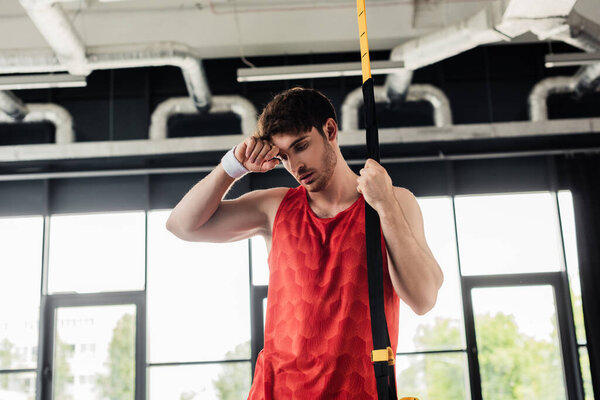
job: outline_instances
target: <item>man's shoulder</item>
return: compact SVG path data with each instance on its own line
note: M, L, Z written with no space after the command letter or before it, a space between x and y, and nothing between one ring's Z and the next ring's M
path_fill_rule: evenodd
M267 213L272 213L276 211L286 194L290 189L286 187L274 187L276 188L261 189L252 191L252 197L256 207L262 210Z

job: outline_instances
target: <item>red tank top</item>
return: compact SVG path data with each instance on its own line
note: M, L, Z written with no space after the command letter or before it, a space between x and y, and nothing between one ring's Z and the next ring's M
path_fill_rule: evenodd
M318 218L308 204L306 189L300 186L288 190L279 207L273 225L272 247L268 259L270 274L265 329L264 349L258 355L253 383L248 399L377 399L377 393L370 353L372 348L365 241L364 199L362 195L350 207L331 218ZM395 352L397 347L399 316L399 299L394 290L389 275L385 245L382 234L385 309L391 345Z

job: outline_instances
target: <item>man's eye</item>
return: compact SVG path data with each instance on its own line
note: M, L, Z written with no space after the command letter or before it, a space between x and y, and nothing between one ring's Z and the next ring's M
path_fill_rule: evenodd
M304 144L297 146L296 147L296 151L300 151L305 149L307 146L307 145L305 142Z

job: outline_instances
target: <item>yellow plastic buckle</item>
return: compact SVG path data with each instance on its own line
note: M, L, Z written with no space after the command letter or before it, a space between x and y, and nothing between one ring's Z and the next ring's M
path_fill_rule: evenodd
M382 362L387 361L388 365L393 365L395 364L395 360L394 353L392 348L388 346L387 349L383 349L373 350L371 353L371 361L374 362Z

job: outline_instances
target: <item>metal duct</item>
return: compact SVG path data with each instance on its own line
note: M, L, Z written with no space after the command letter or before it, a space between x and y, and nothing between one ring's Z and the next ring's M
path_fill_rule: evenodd
M433 113L434 126L438 127L449 126L453 124L449 99L442 90L432 85L426 84L414 84L409 86L406 101L427 101L432 105Z
M164 42L153 44L140 45L100 46L90 47L86 63L90 71L99 70L159 66L173 66L181 68L188 91L198 110L205 111L210 107L211 95L201 59L197 53L184 44L169 42ZM0 53L0 74L29 73L57 72L67 70L50 51L11 51Z
M403 61L406 68L411 71L453 56L482 44L507 40L507 36L494 30L494 23L500 12L496 6L492 4L473 15L457 23L432 32L402 44L392 49L390 59L396 61Z
M533 121L548 121L547 98L553 94L577 92L579 95L592 89L600 77L600 62L583 68L575 75L571 77L551 77L542 80L534 86L528 98L530 119Z
M406 96L406 101L427 101L433 106L433 112L434 126L441 127L452 125L452 118L451 114L450 103L443 91L431 85L425 84L415 84L409 86ZM342 128L344 131L353 130L358 130L359 110L363 103L362 88L358 87L347 95L342 106ZM386 103L390 102L387 92L384 86L374 86L375 103Z
M50 122L54 124L56 129L55 136L55 144L66 144L73 143L75 138L73 127L73 122L72 117L68 111L62 107L53 103L39 104L32 103L26 105L28 111L24 118L20 121L25 123L32 122ZM5 123L15 123L14 119L4 114L0 114L0 122Z
M409 69L405 69L399 73L395 73L387 75L386 80L384 86L387 96L392 103L404 101L406 97L406 93L411 82L412 81L413 71Z
M88 75L91 71L87 65L85 45L60 5L56 4L52 1L44 0L19 0L21 4L37 28L53 50L60 61L72 75Z
M169 99L159 104L152 115L149 136L150 140L156 140L167 139L167 123L169 118L176 114L197 114L198 111L193 102L188 97L178 97ZM242 96L213 96L212 103L209 113L221 113L232 112L238 115L241 120L241 125L242 135L250 135L254 133L257 125L257 111L253 104Z
M458 54L482 44L506 40L506 36L494 30L494 21L499 12L495 5L486 7L475 14L457 23L424 35L395 47L391 52L390 60L397 61L404 61L406 72L387 75L385 89L389 100L395 103L404 99L412 78L412 71Z
M600 83L600 63L596 63L582 68L578 71L574 77L578 81L575 87L575 91L578 96L580 96L590 91L596 90Z
M211 96L201 60L198 54L184 44L169 42L141 45L105 46L90 47L87 63L90 70L99 70L159 66L175 66L181 69L190 95L199 111L204 111L210 106ZM10 52L0 53L0 74L55 72L66 70L51 52L33 52L14 51Z
M8 117L13 121L19 121L23 119L29 111L23 102L10 91L0 91L0 112L4 113Z

